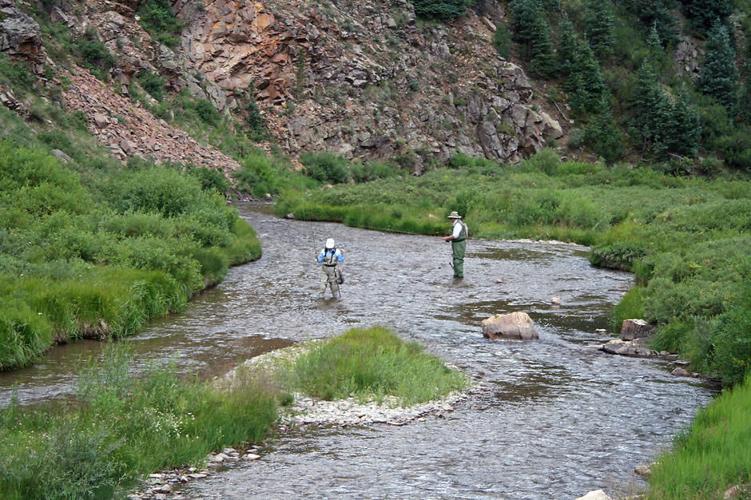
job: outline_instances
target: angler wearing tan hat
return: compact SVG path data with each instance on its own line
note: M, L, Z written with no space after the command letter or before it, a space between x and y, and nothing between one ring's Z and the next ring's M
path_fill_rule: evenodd
M462 220L462 218L456 211L452 211L447 217L453 221L453 229L451 235L444 237L444 241L452 243L452 255L453 261L452 265L455 279L463 279L463 266L466 247L466 240L468 236L468 227Z

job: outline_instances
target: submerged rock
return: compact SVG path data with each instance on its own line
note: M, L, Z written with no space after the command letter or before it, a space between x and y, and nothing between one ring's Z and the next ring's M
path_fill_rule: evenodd
M657 352L649 348L643 339L638 339L626 341L618 339L613 339L600 347L600 350L610 354L620 355L634 357L653 357L657 356Z
M501 339L510 339L531 340L540 338L529 315L523 312L512 312L514 313L493 316L482 321L482 326L483 336L492 340Z

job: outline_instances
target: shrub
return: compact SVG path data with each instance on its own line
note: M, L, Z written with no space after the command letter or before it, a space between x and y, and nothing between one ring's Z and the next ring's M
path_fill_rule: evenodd
M140 22L146 31L157 41L169 47L175 47L179 42L178 36L183 28L183 24L175 15L172 10L169 0L146 0L140 4L138 11Z
M335 184L347 182L349 178L348 164L347 160L340 156L332 153L324 152L322 153L304 153L300 158L301 162L305 165L307 173L309 176L319 181Z
M52 330L50 324L29 307L26 303L8 298L1 298L0 303L0 371L17 366L28 364L43 352L52 343Z
M115 65L115 58L100 40L95 30L89 28L85 33L83 37L75 46L80 55L83 60L85 66L98 78L105 81L109 79L109 72Z
M505 23L497 23L493 38L493 44L500 56L505 59L509 59L511 55L512 40L511 39L511 33Z
M642 258L646 255L646 250L641 244L631 243L620 243L594 248L590 254L590 262L595 266L613 269L628 271L632 270L636 261Z
M412 0L415 12L419 17L427 18L431 18L443 20L449 20L460 16L465 13L466 9L471 5L475 3L475 0Z
M162 100L164 96L165 79L157 73L147 70L142 70L137 77L138 81L143 89L151 95L155 99Z
M625 319L636 319L644 317L643 304L643 288L638 286L629 290L622 298L618 304L614 307L611 318L611 324L613 332L618 333Z

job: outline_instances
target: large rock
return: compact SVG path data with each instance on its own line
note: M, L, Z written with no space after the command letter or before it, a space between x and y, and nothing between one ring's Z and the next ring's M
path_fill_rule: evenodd
M38 64L43 61L43 50L40 27L34 19L17 8L14 0L0 0L0 51L16 56L25 58Z
M532 340L540 337L534 327L532 319L525 312L512 312L514 313L493 316L482 321L483 336L492 340L499 339L511 339Z
M627 319L623 321L620 334L620 338L623 340L631 340L649 337L654 331L654 327L642 319Z
M592 491L583 496L576 499L577 500L612 500L602 489L598 490Z

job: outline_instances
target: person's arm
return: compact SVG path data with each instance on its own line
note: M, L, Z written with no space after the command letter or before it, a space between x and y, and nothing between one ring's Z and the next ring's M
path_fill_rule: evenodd
M318 264L323 264L325 256L325 252L322 250L318 255L316 260Z
M339 250L337 250L337 261L339 264L343 264L344 262L344 253Z

